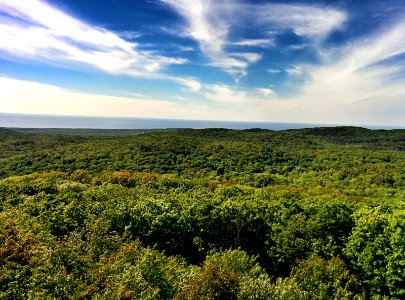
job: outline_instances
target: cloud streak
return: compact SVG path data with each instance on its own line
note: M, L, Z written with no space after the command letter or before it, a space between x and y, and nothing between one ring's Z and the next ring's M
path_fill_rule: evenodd
M60 88L56 86L34 82L25 81L2 77L0 77L0 86L1 112L12 113L41 114L62 115L85 116L142 117L175 118L183 118L186 116L197 118L200 113L204 113L207 109L202 105L188 104L190 105L180 105L170 101L149 98L144 96L135 94L130 97L124 97L90 94Z
M263 48L267 48L275 46L275 42L274 39L268 38L262 39L248 39L242 40L235 42L231 43L231 45L238 46L256 47Z
M219 105L226 106L231 105L235 105L244 107L249 106L253 106L262 107L262 105L271 101L274 101L278 99L278 95L274 91L269 88L256 88L252 90L243 89L239 88L235 88L231 86L215 84L209 85L204 85L202 91L207 100Z
M324 55L321 64L315 65L306 64L285 69L286 74L292 77L300 76L304 74L307 79L293 96L277 95L273 90L265 88L244 89L221 85L213 85L203 88L202 92L208 100L228 107L236 115L243 111L247 116L254 115L257 120L270 120L278 122L293 122L331 124L387 124L401 126L405 123L405 58L405 22L400 22L379 33L357 41ZM282 71L278 69L269 69L268 72L277 74Z
M232 8L230 5L224 5L225 1L221 4L215 1L207 0L160 0L164 3L168 5L178 12L185 20L187 25L182 34L191 38L198 42L201 50L210 60L211 64L221 68L229 73L237 76L246 75L246 69L249 65L247 61L238 59L225 52L225 48L227 44L229 29L231 25L227 16Z
M288 30L292 30L296 35L305 37L316 40L322 39L341 27L347 19L346 13L340 10L333 8L320 7L314 5L292 4L279 4L269 3L271 4L257 5L245 5L246 16L250 18L255 23L261 26L264 26L276 32L282 32Z
M229 46L238 47L246 47L267 48L275 45L273 36L291 29L296 35L306 37L314 41L320 41L342 25L346 21L347 17L345 13L336 9L319 7L310 5L272 4L245 4L234 1L190 0L160 0L171 7L186 20L186 26L181 35L190 37L199 43L201 51L207 56L213 66L220 67L226 72L238 77L247 75L247 70L249 66L257 62L261 58L249 60L243 52L229 50ZM250 24L255 24L254 30L261 28L262 37L254 39L248 38L233 41L230 37L235 30L249 28Z
M322 122L336 122L377 124L381 122L389 124L405 124L405 79L403 75L405 71L405 61L399 57L405 54L405 22L400 22L378 34L352 43L324 57L323 65L315 66L307 65L304 70L310 82L304 84L295 95L284 100L296 104L297 109L291 113L292 117L299 119L304 117L316 119Z
M138 77L163 79L183 83L187 86L195 88L195 84L190 82L196 79L175 79L160 72L167 66L188 63L187 59L157 55L151 52L138 50L136 43L126 41L118 35L102 28L94 27L68 15L44 2L36 0L24 1L16 1L0 0L0 10L2 14L0 18L0 50L5 56L25 60L33 60L63 66L82 68L84 66L112 74L120 74Z

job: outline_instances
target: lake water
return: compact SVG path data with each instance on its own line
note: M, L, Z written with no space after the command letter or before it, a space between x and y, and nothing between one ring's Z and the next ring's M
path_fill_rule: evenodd
M93 117L71 116L37 115L20 114L0 113L0 127L31 128L80 128L103 129L155 129L178 128L192 128L196 129L211 128L246 129L255 128L278 130L308 128L327 126L337 126L329 124L278 123L274 122L246 122L224 121L188 120L158 119L148 118L131 118L109 117ZM373 129L379 128L384 129L391 129L394 127L384 126L361 126Z

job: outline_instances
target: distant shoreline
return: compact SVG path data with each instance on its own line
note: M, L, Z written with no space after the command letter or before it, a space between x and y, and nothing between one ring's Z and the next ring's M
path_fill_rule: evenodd
M369 129L405 129L405 127L384 125L350 124L321 124L299 123L265 122L233 121L186 120L174 119L141 118L129 117L107 117L85 116L67 116L45 115L19 114L13 113L0 113L0 127L13 128L42 128L75 129L119 129L123 130L128 129L182 129L187 128L194 129L217 128L239 129L239 130L255 128L274 130L280 130L323 127L350 126L362 127Z

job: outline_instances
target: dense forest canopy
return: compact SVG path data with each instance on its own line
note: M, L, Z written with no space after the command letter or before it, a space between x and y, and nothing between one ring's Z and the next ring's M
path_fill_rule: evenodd
M225 129L133 130L0 129L0 299L404 299L405 290L405 130L371 130L354 127L329 127L308 129L277 131L254 129L238 131Z

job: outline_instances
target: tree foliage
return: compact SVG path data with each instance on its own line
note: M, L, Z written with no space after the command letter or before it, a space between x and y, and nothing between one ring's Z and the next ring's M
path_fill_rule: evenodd
M402 299L405 294L405 231L404 182L405 180L404 131L374 131L351 127L281 131L253 130L241 131L217 129L138 132L30 130L0 129L0 299L385 299Z

